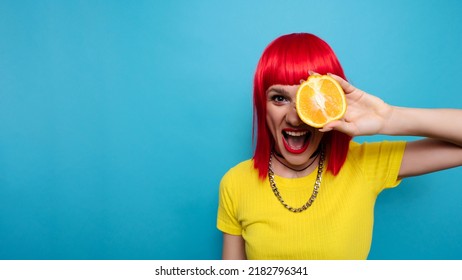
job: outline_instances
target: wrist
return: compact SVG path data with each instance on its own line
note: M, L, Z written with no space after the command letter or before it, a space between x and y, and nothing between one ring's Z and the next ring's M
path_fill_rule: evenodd
M416 135L414 130L417 126L417 120L413 118L412 109L403 107L393 106L389 105L389 111L385 120L380 134L397 136L402 135Z

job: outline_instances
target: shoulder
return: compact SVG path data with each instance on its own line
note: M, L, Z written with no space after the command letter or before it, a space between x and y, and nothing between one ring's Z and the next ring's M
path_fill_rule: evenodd
M405 141L391 141L369 142L360 143L351 141L349 147L348 157L358 158L373 157L378 156L382 154L392 154L396 153L399 154L404 152L405 147L406 143Z
M406 142L402 141L389 141L369 142L359 143L351 141L345 165L345 169L353 169L357 172L376 172L377 168L387 167L391 168L393 166L399 167L401 163L405 148Z
M224 175L226 176L228 174L243 173L252 172L254 171L254 163L252 159L248 159L248 160L243 161L230 168L226 174Z
M350 176L354 176L354 174L361 174L363 181L372 186L376 193L378 193L385 188L389 188L395 186L399 183L398 178L399 169L401 164L406 144L406 141L382 141L378 142L366 142L361 144L354 142L350 143L349 152L345 166L345 172Z
M248 159L239 163L228 170L222 178L220 184L221 190L226 189L229 191L232 189L237 190L242 188L245 186L251 185L259 182L258 171L254 167L254 163L252 159Z
M222 179L222 183L224 180L225 182L229 181L240 180L244 179L247 180L256 176L258 177L258 173L256 169L254 167L254 163L252 159L248 159L237 164L228 170L225 174Z

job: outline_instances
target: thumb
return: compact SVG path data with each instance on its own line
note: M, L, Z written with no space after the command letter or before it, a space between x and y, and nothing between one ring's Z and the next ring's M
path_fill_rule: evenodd
M343 121L339 120L335 120L328 123L318 130L321 132L328 132L333 130L342 125L341 122Z
M350 136L354 136L356 130L353 124L347 122L343 119L340 120L336 120L328 123L322 128L318 130L321 132L328 132L334 130L344 133Z

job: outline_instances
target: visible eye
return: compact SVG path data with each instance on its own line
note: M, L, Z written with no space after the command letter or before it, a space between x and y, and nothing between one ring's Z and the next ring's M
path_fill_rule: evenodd
M285 96L281 95L273 95L272 97L271 95L271 100L277 104L280 104L285 103L289 101Z

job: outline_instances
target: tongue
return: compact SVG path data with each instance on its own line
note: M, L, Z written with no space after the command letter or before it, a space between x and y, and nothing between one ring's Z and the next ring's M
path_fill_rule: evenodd
M298 150L302 148L305 142L305 136L287 136L286 140L290 147L295 150Z

